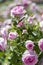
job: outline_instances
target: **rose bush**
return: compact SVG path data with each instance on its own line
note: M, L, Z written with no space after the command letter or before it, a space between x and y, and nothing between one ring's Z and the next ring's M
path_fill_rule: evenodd
M39 64L41 57L42 59L43 53L43 13L41 13L41 11L39 7L34 3L29 0L22 0L21 4L18 5L17 3L14 7L15 8L12 8L10 13L11 17L11 19L6 20L3 22L4 23L0 25L0 64L3 65L38 65L38 62Z

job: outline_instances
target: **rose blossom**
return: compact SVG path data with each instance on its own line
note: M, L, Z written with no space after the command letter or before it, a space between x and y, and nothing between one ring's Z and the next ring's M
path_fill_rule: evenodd
M33 2L30 6L30 10L33 12L35 12L37 9L37 5L34 3Z
M3 38L7 38L8 34L7 30L5 29L7 28L2 28L1 31L1 35Z
M25 43L25 47L29 50L33 50L34 44L31 40L27 40Z
M36 13L35 16L36 20L40 22L41 20L41 16L40 15Z
M43 38L39 40L38 45L40 50L43 51Z
M5 26L7 30L10 30L12 27L9 25L7 25Z
M4 51L6 48L7 42L3 39L5 38L1 38L0 36L0 50Z
M18 23L17 26L18 27L22 27L24 24L24 22L22 21Z
M25 6L27 6L32 3L31 2L30 0L22 0L22 4Z
M9 25L13 22L12 21L11 19L7 19L4 21L4 25Z
M10 32L9 35L9 39L13 39L17 38L18 35L16 31L14 32Z
M26 50L22 56L22 60L24 64L25 65L35 65L38 61L38 57L36 53L34 51L30 51Z
M25 11L23 6L15 6L11 11L11 16L17 15L15 16L20 16L26 13L26 11Z
M29 17L28 20L29 23L31 24L33 21L33 17Z

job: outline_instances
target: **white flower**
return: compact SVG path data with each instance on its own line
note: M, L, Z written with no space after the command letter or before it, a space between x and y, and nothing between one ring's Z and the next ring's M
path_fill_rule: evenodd
M43 31L43 21L42 21L38 24L40 24L41 31Z
M4 21L4 25L8 25L11 24L12 21L10 20L12 19L8 19Z
M6 30L8 30L12 28L10 25L6 25L5 28L6 26Z
M40 27L43 28L43 21L40 22Z

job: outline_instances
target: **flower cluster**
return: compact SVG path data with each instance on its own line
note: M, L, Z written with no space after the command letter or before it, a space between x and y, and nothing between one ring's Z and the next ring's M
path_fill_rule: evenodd
M4 61L6 62L7 60L8 64L9 65L22 65L22 61L24 65L34 65L38 64L38 63L40 59L40 55L42 58L41 54L43 53L43 13L39 7L34 3L29 0L21 0L21 3L19 4L14 5L16 6L10 7L11 8L10 15L11 15L11 19L7 19L2 23L0 23L0 50L4 52L3 57Z
M35 51L34 53L33 47L34 49L34 44L31 40L27 40L25 46L28 50L26 50L22 56L22 60L24 64L25 65L35 65L38 61L38 57L36 53ZM39 48L43 53L43 39L40 39L38 43Z

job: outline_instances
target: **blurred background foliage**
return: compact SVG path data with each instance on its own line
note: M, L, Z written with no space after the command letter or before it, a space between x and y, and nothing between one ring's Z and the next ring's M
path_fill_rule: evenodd
M13 2L17 0L0 0L0 22L3 22L4 21L3 12L10 6L8 5L15 4L15 3ZM43 9L43 4L39 2L37 5L42 9Z

